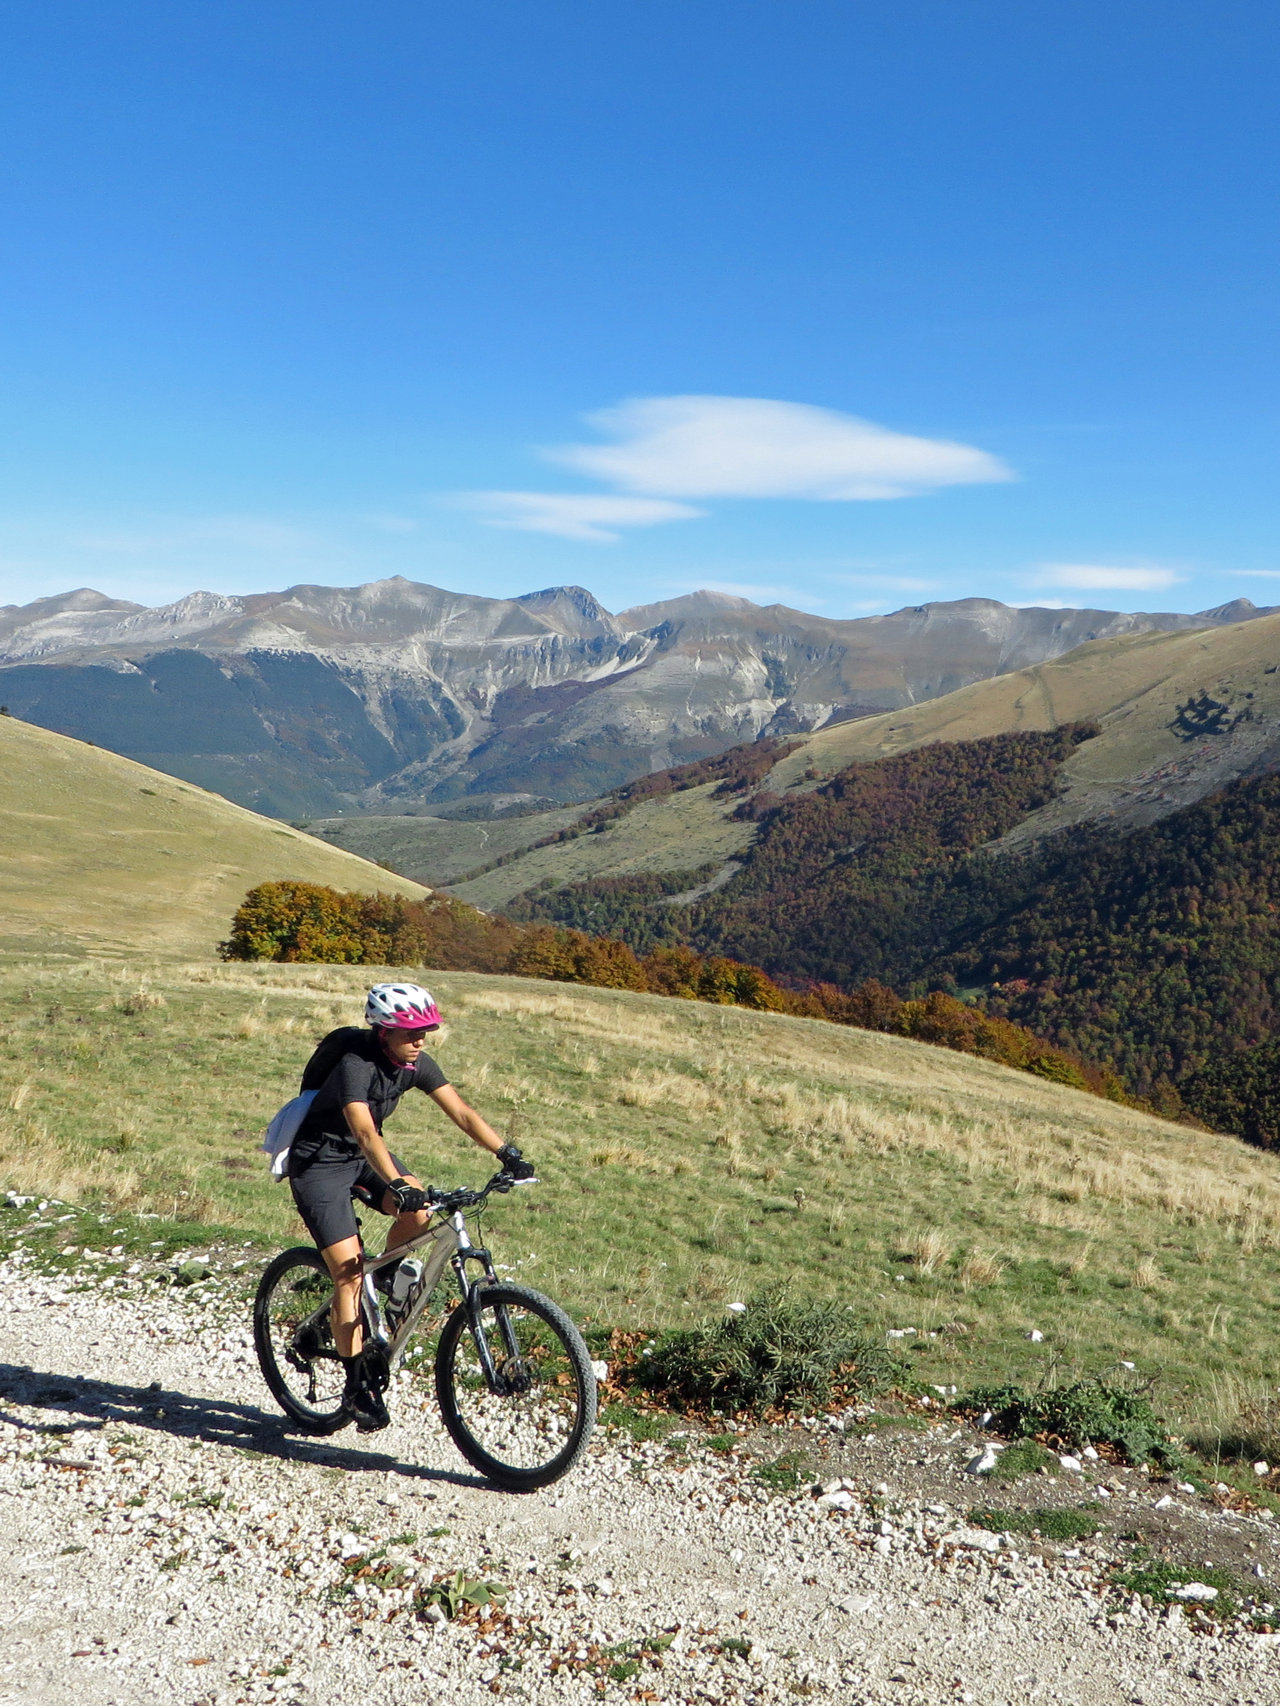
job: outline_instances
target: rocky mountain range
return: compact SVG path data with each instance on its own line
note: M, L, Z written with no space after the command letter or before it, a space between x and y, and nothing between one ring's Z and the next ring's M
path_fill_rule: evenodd
M760 735L798 733L936 698L963 686L1060 656L1089 640L1150 630L1213 628L1265 615L1245 599L1197 615L1010 607L984 598L930 603L874 617L838 620L707 591L611 614L581 587L557 587L507 600L454 593L398 577L355 588L306 587L235 597L198 592L154 609L84 590L0 610L0 697L12 715L96 743L276 816L434 811L584 800L647 772L714 754Z

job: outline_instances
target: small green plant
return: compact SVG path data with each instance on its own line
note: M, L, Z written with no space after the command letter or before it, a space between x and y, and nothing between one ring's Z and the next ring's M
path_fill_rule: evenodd
M1090 1444L1109 1446L1134 1466L1152 1461L1165 1468L1178 1468L1182 1456L1155 1412L1146 1389L1093 1377L1034 1391L1017 1385L978 1389L964 1400L967 1410L991 1413L990 1428L1010 1438L1042 1438L1061 1450L1074 1450Z
M752 1471L752 1479L772 1492L779 1493L794 1492L813 1481L813 1470L806 1455L798 1452L785 1453L769 1462L759 1464Z
M493 1605L500 1607L511 1589L497 1582L480 1578L470 1578L460 1569L451 1576L439 1576L414 1596L414 1608L420 1615L433 1606L439 1607L450 1621L470 1610Z
M1161 1603L1177 1599L1176 1589L1189 1583L1200 1583L1218 1590L1214 1600L1199 1603L1201 1608L1213 1617L1228 1620L1238 1615L1242 1607L1243 1596L1239 1580L1227 1569L1179 1563L1155 1556L1146 1547L1136 1546L1127 1565L1113 1567L1107 1579L1110 1585L1120 1590L1147 1596Z
M895 1430L912 1431L927 1430L932 1424L932 1419L928 1416L912 1412L900 1414L876 1411L846 1424L846 1434L860 1438L876 1433Z
M990 1531L1037 1535L1046 1540L1065 1541L1091 1538L1098 1532L1099 1522L1090 1510L1079 1507L1038 1508L1031 1510L999 1510L989 1507L979 1507L969 1511L967 1519L972 1526Z
M728 1637L720 1643L720 1651L724 1654L745 1659L749 1657L752 1647L752 1641L743 1637Z
M603 1406L600 1418L603 1425L624 1431L637 1443L660 1441L667 1436L675 1424L674 1418L663 1412L651 1410L641 1410L625 1403L613 1402Z
M1025 1438L1018 1440L1000 1454L989 1476L993 1482L1009 1483L1043 1470L1056 1470L1060 1467L1057 1457L1033 1439Z
M838 1391L842 1397L883 1386L901 1372L884 1347L861 1334L844 1308L836 1302L791 1299L785 1284L755 1294L744 1310L700 1327L672 1331L659 1342L647 1363L646 1382L675 1404L757 1414L769 1408L814 1408L829 1403Z
M731 1453L738 1448L740 1441L736 1435L728 1433L721 1433L707 1436L703 1442L706 1449L719 1454L726 1455Z

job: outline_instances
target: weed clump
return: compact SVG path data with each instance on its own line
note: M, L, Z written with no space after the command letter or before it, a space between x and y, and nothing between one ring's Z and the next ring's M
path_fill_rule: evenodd
M788 1493L797 1491L813 1481L813 1468L806 1454L797 1452L787 1452L770 1461L758 1464L751 1472L753 1480L773 1493Z
M1127 1566L1115 1565L1108 1577L1109 1586L1148 1597L1159 1603L1180 1599L1178 1589L1190 1583L1197 1583L1216 1590L1214 1597L1207 1602L1197 1601L1201 1610L1218 1619L1229 1620L1240 1614L1243 1596L1240 1582L1231 1572L1220 1568L1178 1563L1152 1555L1146 1547L1136 1546Z
M884 1348L858 1331L842 1305L812 1300L792 1301L785 1286L755 1294L744 1310L707 1325L674 1331L661 1340L646 1363L644 1382L675 1406L757 1414L771 1408L796 1409L813 1408L885 1385L902 1371Z
M968 1521L972 1526L990 1531L1037 1535L1046 1540L1062 1541L1092 1538L1098 1532L1099 1522L1089 1510L1070 1506L1021 1510L999 1510L989 1507L979 1507L968 1512Z
M1038 1439L1059 1450L1076 1450L1088 1445L1107 1446L1133 1466L1153 1462L1164 1468L1178 1468L1182 1456L1154 1410L1147 1392L1133 1386L1092 1378L1034 1391L1015 1385L979 1389L965 1398L966 1409L990 1413L990 1428L1013 1439Z
M991 1480L999 1482L1014 1482L1028 1475L1043 1471L1050 1472L1060 1468L1058 1459L1042 1445L1032 1438L1025 1437L1019 1439L1005 1451L1001 1452L990 1474Z

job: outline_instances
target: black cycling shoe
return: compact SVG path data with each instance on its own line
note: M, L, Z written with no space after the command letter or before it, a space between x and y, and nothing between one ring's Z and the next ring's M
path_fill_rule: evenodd
M378 1386L369 1379L363 1354L349 1359L343 1359L346 1366L346 1384L342 1401L345 1412L355 1423L359 1432L378 1431L390 1425L390 1417Z
M347 1413L356 1423L357 1431L361 1433L378 1431L389 1426L391 1418L381 1394L374 1389L366 1386L344 1397L343 1404Z

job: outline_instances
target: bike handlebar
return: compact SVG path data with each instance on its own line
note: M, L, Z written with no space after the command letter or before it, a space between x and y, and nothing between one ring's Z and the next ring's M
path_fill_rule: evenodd
M465 1187L448 1192L441 1192L432 1187L427 1190L428 1206L435 1212L445 1216L470 1208L478 1207L484 1204L491 1192L506 1193L517 1186L537 1184L537 1178L517 1179L504 1169L492 1176L483 1188L478 1191Z

